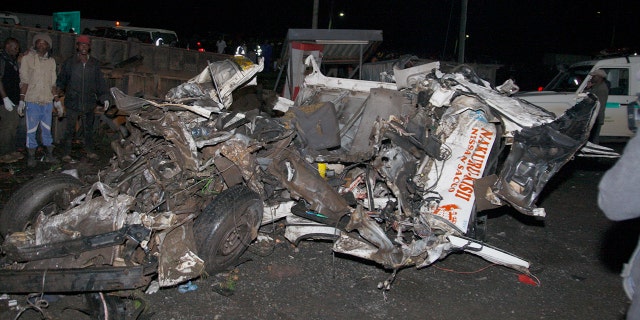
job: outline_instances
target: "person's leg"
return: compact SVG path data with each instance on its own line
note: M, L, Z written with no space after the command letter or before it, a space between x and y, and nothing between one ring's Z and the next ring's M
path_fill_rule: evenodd
M26 146L30 149L34 149L38 146L36 138L37 129L40 122L41 110L40 106L34 103L26 103L25 117L26 121L27 129L27 137Z
M16 144L17 140L18 125L21 120L19 116L15 110L9 114L7 118L7 125L9 129L9 132L7 133L9 137L9 142L11 145L10 147L13 153L17 150Z
M94 152L94 145L93 138L94 132L95 114L92 112L88 112L90 113L85 113L85 116L83 120L84 126L85 135L84 139L85 147L88 151Z
M41 127L42 144L46 147L47 151L45 158L45 161L49 163L58 163L58 159L53 155L53 148L54 150L52 132L51 133L52 125L52 113L53 105L54 104L50 103L43 106L43 110L44 114L42 116L40 125Z
M41 106L35 103L26 102L26 106L25 115L27 127L27 146L28 150L27 165L29 167L35 167L36 163L35 158L35 154L38 144L36 139L36 135L41 118L42 114L42 110Z
M42 105L42 109L43 113L41 117L41 132L42 144L46 147L51 146L53 141L51 130L52 113L53 105L52 103L47 103L49 104Z
M74 110L67 108L67 112L65 122L66 122L65 129L62 140L61 145L62 143L64 149L63 152L64 155L63 160L69 161L71 159L72 143L76 129L76 125L78 118L78 112Z
M11 111L7 111L3 106L0 106L0 155L9 154L15 150L15 138L16 130L14 127L14 123L17 124L17 114L15 110Z
M27 142L27 130L26 119L23 117L18 117L18 123L16 131L16 147L18 151L22 151L26 148Z
M599 144L599 138L602 125L603 124L595 123L590 133L588 140L589 141L595 144Z
M84 148L89 158L96 158L94 147L93 136L94 132L93 131L95 119L95 115L94 112L88 112L84 114L83 118L84 138Z

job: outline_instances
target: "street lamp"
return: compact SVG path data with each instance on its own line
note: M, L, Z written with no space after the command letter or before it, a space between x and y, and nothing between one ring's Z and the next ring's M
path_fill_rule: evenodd
M467 37L466 33L467 11L468 0L462 0L461 11L460 25L459 38L460 45L458 55L458 63L465 63L465 41Z
M332 29L332 18L333 14L331 13L329 21L329 24L328 29ZM345 13L343 12L339 12L338 15L340 18L344 18L345 17Z

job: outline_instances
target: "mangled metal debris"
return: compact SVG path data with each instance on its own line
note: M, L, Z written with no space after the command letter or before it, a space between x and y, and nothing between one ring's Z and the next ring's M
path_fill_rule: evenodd
M130 97L116 89L111 89L120 109L128 113L128 138L111 143L116 155L94 182L54 175L25 186L12 197L2 215L3 252L1 278L13 277L13 281L0 281L1 292L32 292L39 275L63 265L67 273L88 274L97 270L140 267L140 280L132 281L109 272L113 285L103 282L80 286L85 291L111 291L145 287L154 279L160 287L176 285L205 273L217 272L234 265L251 240L256 239L258 226L287 217L286 238L295 243L303 239L333 239L334 251L368 259L395 270L408 266L426 267L453 252L462 250L527 273L529 262L488 246L478 239L482 210L508 204L528 215L544 216L544 209L535 207L535 202L545 184L585 143L599 105L591 95L559 118L527 102L509 97L518 87L509 82L496 90L466 69L462 73L442 74L437 63L394 72L396 84L324 77L311 55L306 61L311 69L294 102L276 98L274 108L284 114L278 118L257 109L241 113L228 110L233 101L231 93L241 85L249 82L262 67L243 58L210 64L200 75L171 91L163 102ZM78 290L78 286L42 283L38 291ZM27 208L23 199L35 192L42 201ZM589 146L604 154L615 156L612 150ZM32 284L18 287L16 277ZM503 162L499 157L504 151L510 153ZM37 258L33 252L47 253ZM12 212L25 212L16 217Z

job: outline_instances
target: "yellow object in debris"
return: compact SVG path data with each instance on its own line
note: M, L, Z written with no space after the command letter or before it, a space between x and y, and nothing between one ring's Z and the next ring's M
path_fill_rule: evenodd
M322 178L326 178L327 163L318 163L317 165L319 174Z
M241 55L235 55L234 58L234 62L244 71L248 69L254 65L254 63L249 59L248 58Z

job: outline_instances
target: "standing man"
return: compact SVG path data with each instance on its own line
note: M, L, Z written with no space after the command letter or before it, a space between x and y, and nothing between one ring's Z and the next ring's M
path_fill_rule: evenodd
M100 62L90 55L91 46L90 39L87 35L81 35L76 38L76 54L65 61L58 76L57 85L60 92L64 92L67 117L65 134L62 140L64 144L64 154L63 161L69 162L73 160L70 155L72 139L75 133L76 121L80 119L83 125L84 133L84 148L89 159L98 159L94 151L93 138L93 130L97 101L103 101L105 112L109 107L108 92L105 80L100 68Z
M17 39L11 37L4 40L4 49L0 49L0 95L4 107L0 109L0 161L5 162L12 162L23 158L22 154L16 151L16 133L20 120L17 111L13 109L20 100L20 80L19 67L17 58L20 51L20 46Z
M273 48L272 43L266 41L261 45L262 51L262 55L264 58L264 71L266 72L270 72L272 67L272 62Z
M217 52L220 54L224 53L224 51L227 45L226 44L225 40L222 38L220 38L216 43L217 48Z
M38 145L36 138L37 130L40 126L41 134L41 141L47 151L45 161L51 163L59 162L53 155L53 150L51 130L51 125L53 105L52 100L58 102L56 86L56 62L49 54L52 44L51 37L45 33L39 33L33 36L33 48L22 58L19 71L20 75L20 99L18 107L18 115L26 117L27 129L28 167L35 167L36 163L35 158L36 149Z
M597 96L600 104L600 108L598 114L596 122L595 122L590 134L589 141L593 143L598 144L599 140L600 131L605 119L605 113L609 90L606 81L607 75L605 71L601 69L597 69L589 73L591 77L587 86L587 92L591 92Z

